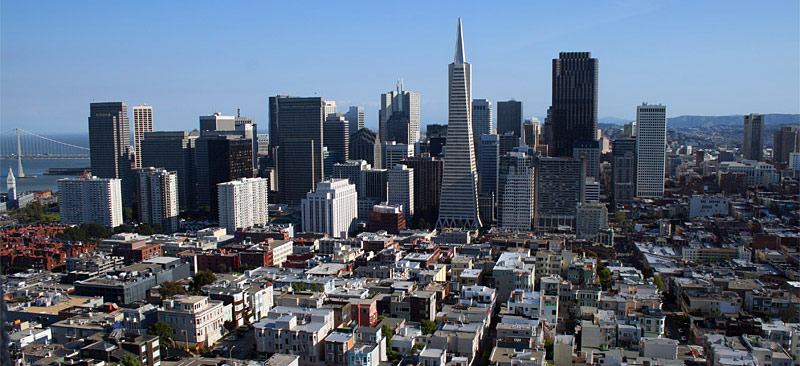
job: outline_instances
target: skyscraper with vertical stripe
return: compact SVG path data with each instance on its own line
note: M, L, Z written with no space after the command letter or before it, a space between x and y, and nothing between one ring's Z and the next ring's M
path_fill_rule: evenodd
M455 227L477 229L482 225L479 216L477 185L477 174L473 140L472 124L471 65L465 62L465 58L461 19L459 18L454 62L449 65L449 109L447 147L444 163L443 177L439 216L436 228Z

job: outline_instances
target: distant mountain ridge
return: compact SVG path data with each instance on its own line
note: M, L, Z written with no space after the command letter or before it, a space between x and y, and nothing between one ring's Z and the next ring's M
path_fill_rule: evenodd
M667 119L667 124L669 128L706 127L733 125L743 125L743 115L730 115L728 116L680 116ZM788 125L800 125L800 114L763 114L767 125L771 126ZM633 120L614 117L603 117L598 119L598 123L607 124L619 125L631 122Z

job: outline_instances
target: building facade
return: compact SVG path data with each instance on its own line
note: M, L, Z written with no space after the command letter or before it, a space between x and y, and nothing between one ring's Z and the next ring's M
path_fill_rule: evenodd
M146 132L152 132L153 128L153 110L152 106L143 105L133 106L134 132L134 142L135 164L136 168L142 168L141 159L141 142Z
M130 129L126 103L122 102L106 102L104 103L90 103L90 115L88 119L89 129L89 139L91 171L95 177L107 179L120 179L123 203L127 205L133 201L133 189L134 185L131 167L132 156L130 142Z
M558 58L552 61L552 105L548 113L552 128L552 144L549 148L550 156L559 157L572 157L572 144L576 141L596 140L597 119L598 81L598 60L591 57L591 52L561 52Z
M110 228L115 228L123 223L122 208L122 200L121 179L101 178L86 175L79 178L68 178L60 179L58 183L59 189L59 202L60 220L62 224L71 225L78 225L86 223L97 223Z
M218 194L219 220L220 226L225 228L230 232L234 232L238 230L266 224L269 220L268 213L268 187L267 180L263 178L243 178L232 181L218 184L217 190Z
M522 102L514 100L507 101L501 101L497 102L497 134L502 135L508 132L512 132L518 138L522 136L522 131L521 131L523 120Z
M414 213L415 204L414 189L415 172L413 168L409 168L405 165L399 164L387 170L387 174L388 190L387 188L388 203L392 205L401 205L406 220L410 220Z
M533 215L534 193L534 172L531 158L523 152L512 152L500 158L499 176L498 219L501 228L511 230L521 230L526 231L531 229Z
M334 238L347 238L349 233L353 229L357 216L357 193L354 185L350 184L347 179L333 179L318 183L315 191L308 192L305 198L301 203L303 230L308 232L327 233Z
M168 171L162 168L147 167L137 170L138 184L138 197L139 219L144 223L151 225L159 224L167 234L179 230L178 221L179 212L178 183L178 176L176 171Z
M637 107L636 165L636 196L642 198L658 198L663 197L664 193L665 160L666 156L666 107L661 105L650 105L646 104Z
M396 90L381 94L381 107L379 111L379 133L381 142L391 141L390 136L389 120L394 116L397 120L406 119L408 126L408 144L413 144L419 141L420 131L420 97L419 93L404 90L404 86L402 81L398 81Z
M764 117L760 114L753 113L744 116L744 132L742 154L743 152L744 159L756 161L763 161L763 145L764 123Z
M191 208L196 206L196 200L195 189L197 181L196 172L196 141L199 136L197 133L191 134L184 131L158 131L145 133L140 145L142 166L162 168L168 171L173 171L177 172L179 206L185 208Z

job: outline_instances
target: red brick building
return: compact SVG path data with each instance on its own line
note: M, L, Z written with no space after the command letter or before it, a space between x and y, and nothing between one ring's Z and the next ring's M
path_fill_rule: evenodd
M354 299L350 300L351 306L351 319L356 322L361 326L367 326L371 327L376 325L378 322L377 299Z
M10 228L0 232L0 262L6 268L10 267L31 268L50 270L65 263L68 257L97 250L97 246L93 244L67 241L55 238L68 226L54 225L33 225L16 228Z
M381 230L384 230L389 233L396 234L405 229L406 227L406 222L402 211L399 206L387 205L375 205L370 212L369 223L369 232L377 232Z

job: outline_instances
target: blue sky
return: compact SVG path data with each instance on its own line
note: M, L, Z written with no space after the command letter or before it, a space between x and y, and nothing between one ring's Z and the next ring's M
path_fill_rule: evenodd
M336 101L341 112L349 105L364 105L368 127L376 128L380 93L393 89L397 78L404 77L406 89L420 92L422 123L446 123L447 65L453 58L457 17L463 17L467 61L473 64L473 97L495 100L521 99L526 116L543 116L550 103L551 61L561 51L589 51L599 59L599 115L632 119L636 105L644 101L667 104L668 116L758 113L800 113L800 1L602 1L404 2L124 1L16 1L0 2L0 133L18 126L36 132L86 132L90 101L125 101L131 106L143 103L153 105L156 130L191 129L198 126L198 116L215 112L235 114L237 108L267 128L267 96L278 94L317 95Z

